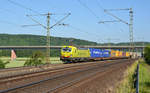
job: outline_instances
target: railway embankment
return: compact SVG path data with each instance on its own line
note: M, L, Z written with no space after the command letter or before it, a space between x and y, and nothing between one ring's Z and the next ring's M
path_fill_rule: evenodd
M128 67L124 73L123 78L118 84L118 86L116 90L116 93L135 93L136 89L135 86L136 88L135 84L136 86L135 81L136 83L136 74L137 66L139 61L134 62L131 66L128 66Z

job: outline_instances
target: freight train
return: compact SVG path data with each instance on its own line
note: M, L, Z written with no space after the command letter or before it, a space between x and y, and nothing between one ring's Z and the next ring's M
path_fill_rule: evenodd
M130 58L130 54L129 52L125 52L117 50L103 49L87 48L78 48L74 46L63 46L61 50L61 54L60 59L61 60L65 63L74 63L78 62L91 61L101 60L116 59Z

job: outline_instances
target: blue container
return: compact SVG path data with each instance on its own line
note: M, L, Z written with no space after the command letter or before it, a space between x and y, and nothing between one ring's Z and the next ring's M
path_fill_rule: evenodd
M110 57L111 55L111 51L109 50L103 50L102 53L103 57Z
M91 59L92 58L96 58L103 57L103 54L101 49L99 49L89 48L90 52Z

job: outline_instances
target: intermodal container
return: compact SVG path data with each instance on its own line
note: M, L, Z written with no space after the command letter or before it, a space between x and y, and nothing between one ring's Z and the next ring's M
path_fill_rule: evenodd
M93 58L96 58L103 57L102 52L102 50L100 49L89 48L90 52L90 56Z
M116 53L116 57L119 57L119 51L117 49Z
M126 57L126 52L122 52L122 56L125 57Z
M126 52L126 57L129 57L130 56L130 52Z
M111 50L111 57L116 57L116 51L115 50Z
M122 51L119 51L119 57L122 57Z
M103 57L110 57L111 53L110 50L103 50L102 53L103 53Z

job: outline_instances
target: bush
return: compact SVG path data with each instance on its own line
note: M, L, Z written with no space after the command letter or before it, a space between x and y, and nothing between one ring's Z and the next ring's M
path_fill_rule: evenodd
M38 51L38 52L33 53L33 54L30 59L29 59L25 62L24 66L37 66L45 63L43 63L44 57L43 53Z
M144 58L146 62L146 63L150 64L150 46L147 46L144 50Z
M1 59L0 61L0 69L7 67L6 66L6 64L10 63L8 61L4 63Z

